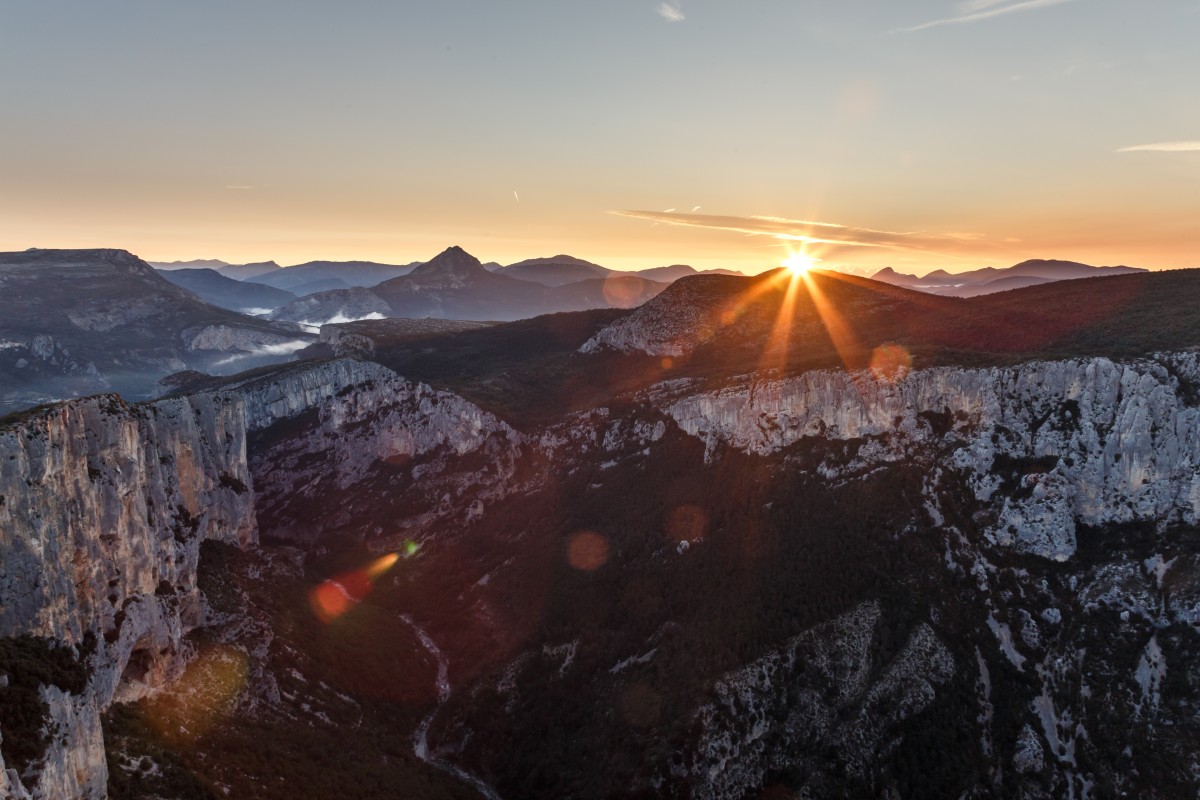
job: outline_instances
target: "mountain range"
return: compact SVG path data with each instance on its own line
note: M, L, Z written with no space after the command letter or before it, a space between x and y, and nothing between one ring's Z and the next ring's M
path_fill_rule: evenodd
M353 790L358 798L687 796L731 800L752 796L1190 796L1200 780L1170 766L1191 754L1200 699L1185 666L1200 658L1197 475L1200 447L1200 271L1144 272L1048 283L964 300L823 270L681 277L635 308L591 308L504 322L384 319L326 325L290 362L217 377L195 347L290 330L210 306L124 251L38 251L0 256L3 354L18 350L27 370L36 351L57 368L84 352L106 380L112 363L173 353L186 371L161 384L168 397L133 405L113 393L29 410L0 419L0 675L0 789L56 797L248 796L313 800ZM488 293L514 307L630 275L551 287L494 273L456 247L401 277L342 291L349 300L484 313Z
M254 319L204 302L197 294L175 285L143 261L123 250L33 250L0 254L0 410L10 410L50 399L115 390L132 397L145 396L162 376L185 368L229 372L286 355L308 344L312 338L296 326Z
M1051 283L964 300L822 271L683 277L635 309L597 308L501 323L382 319L325 326L308 359L226 376L178 375L161 399L133 405L112 394L57 403L0 420L0 671L2 788L54 797L253 797L313 800L353 793L359 798L856 797L1186 797L1200 786L1187 764L1200 731L1200 693L1187 671L1199 656L1200 565L1195 552L1200 532L1200 270L1129 274ZM26 281L44 264L148 281L141 261L112 253L25 255ZM402 280L429 287L473 286L483 266L454 248ZM176 301L200 302L162 281Z
M575 257L561 254L556 256L530 259L494 269L497 273L524 280L537 282L550 286L559 286L584 280L614 276L632 276L659 282L670 282L689 275L702 274L694 268L687 265L676 265L628 271L613 270ZM722 274L741 275L742 273L729 270L705 270L703 274Z
M548 313L598 307L634 307L662 290L666 285L631 275L616 273L571 283L550 285L511 277L502 270L489 271L475 258L458 247L451 247L429 261L415 267L408 274L385 281L370 288L315 293L280 308L271 315L272 319L318 324L322 320L359 318L373 313L388 317L433 317L451 319L508 321Z
M889 267L884 268L873 274L871 279L944 296L971 297L1062 280L1070 280L1109 275L1132 274L1147 270L1123 266L1097 267L1070 261L1035 259L1026 261L1007 268L984 268L958 273L949 273L943 270L936 270L923 276L900 273Z
M247 314L264 314L297 298L294 293L256 282L237 280L226 276L213 268L179 268L159 271L165 279L175 285L193 292L210 304Z

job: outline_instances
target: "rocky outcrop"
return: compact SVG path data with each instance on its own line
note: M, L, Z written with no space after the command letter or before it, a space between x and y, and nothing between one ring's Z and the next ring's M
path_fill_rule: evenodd
M853 442L858 452L847 466L814 465L832 477L903 458L924 457L931 463L930 498L935 499L939 479L953 471L964 474L976 500L992 512L986 535L998 543L1061 561L1074 553L1076 524L1095 525L1145 520L1194 524L1200 519L1200 412L1193 391L1200 382L1200 354L1182 353L1120 363L1103 358L1028 363L1017 367L981 369L939 368L914 371L892 382L869 372L812 372L788 379L768 381L747 380L719 391L667 398L666 411L685 432L705 440L710 458L721 445L765 455L816 438Z
M254 330L226 325L210 325L201 328L185 330L181 335L186 351L253 352L261 352L271 354L283 354L293 352L311 343L310 339L297 337L302 332L298 329L293 334Z
M949 651L927 624L919 624L895 658L885 665L872 664L871 641L880 620L880 607L872 601L797 637L775 651L720 679L714 686L715 700L696 711L696 724L701 736L689 763L673 767L674 778L688 778L697 798L737 798L762 785L770 769L796 769L795 752L818 743L837 750L841 768L853 778L861 778L903 720L923 710L934 698L937 688L954 676L955 664ZM836 793L840 778L825 772L830 765L815 760L800 771L808 776L799 796L830 796Z
M134 407L113 394L66 403L0 430L0 637L25 634L52 639L88 652L89 682L80 697L44 686L41 694L50 711L46 726L53 734L44 762L19 778L36 798L104 797L107 777L98 714L115 699L133 699L163 684L183 667L183 635L200 621L200 598L196 583L200 543L208 538L247 546L258 539L249 474L246 464L244 414L238 400L204 395ZM13 773L8 774L9 791L19 797Z
M608 325L580 347L580 353L589 354L608 349L624 352L642 352L652 356L679 357L690 353L699 345L711 339L723 325L729 324L728 315L732 314L731 297L751 283L745 278L704 274L678 281L628 316Z
M308 295L292 301L279 308L270 315L270 319L296 322L318 327L328 322L341 322L389 315L391 310L388 304L368 288L353 287L346 289L336 289Z
M394 492L419 481L433 504L428 514L480 513L484 502L507 491L523 437L498 418L456 395L405 380L387 368L371 362L341 359L227 387L243 397L247 428L262 433L251 462L260 512L273 520L271 535L295 541L313 541L339 524L335 521L369 518L355 501L367 502L382 464L406 469L408 480L388 490ZM473 454L485 456L483 463L456 475L451 464ZM298 511L310 503L323 508L319 514ZM471 489L470 503L460 503L464 486ZM273 435L277 424L287 429L286 435ZM321 499L339 496L336 508ZM459 484L455 490L445 480Z

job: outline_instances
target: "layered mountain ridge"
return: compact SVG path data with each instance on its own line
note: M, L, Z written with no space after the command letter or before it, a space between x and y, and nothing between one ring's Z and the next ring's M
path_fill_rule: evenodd
M362 357L271 366L237 376L177 381L179 396L134 406L108 395L33 411L0 427L3 633L63 643L89 674L35 687L51 737L40 761L6 747L2 788L17 796L105 797L104 771L116 797L161 797L186 777L197 792L315 799L357 780L363 796L464 797L754 796L767 791L814 796L1188 796L1200 785L1200 772L1187 769L1200 701L1186 674L1200 652L1196 610L1200 605L1200 368L1195 271L1060 282L964 301L832 274L685 277L636 311L588 311L484 327L352 322L324 342ZM458 251L423 272L428 284L476 281L482 265ZM9 717L0 716L1 745L19 740Z
M295 326L259 320L205 303L195 294L171 283L150 266L125 250L91 250L37 250L0 254L0 410L19 408L50 399L115 390L131 396L146 396L160 377L188 367L218 371L233 366L252 366L256 359L304 347L311 337Z

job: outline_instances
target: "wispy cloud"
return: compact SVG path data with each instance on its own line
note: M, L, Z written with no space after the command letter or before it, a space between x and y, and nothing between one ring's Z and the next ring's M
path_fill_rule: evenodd
M1179 141L1177 142L1167 142L1139 145L1120 148L1115 152L1135 152L1142 151L1165 152L1187 152L1200 151L1200 141Z
M678 0L665 0L657 5L656 11L659 15L670 22L680 22L685 20L686 18L682 11Z
M769 236L781 240L854 248L871 247L905 249L932 252L949 252L980 251L993 249L993 245L975 234L957 233L896 232L849 226L825 222L754 216L750 217L634 210L620 210L609 212L616 215L666 224L729 231L755 236Z
M940 26L970 23L1018 12L1034 10L1076 1L1074 0L994 0L966 0L957 4L953 15L909 27L902 28L894 32L914 32Z
M257 188L252 185L226 185L224 188L227 190L251 190Z

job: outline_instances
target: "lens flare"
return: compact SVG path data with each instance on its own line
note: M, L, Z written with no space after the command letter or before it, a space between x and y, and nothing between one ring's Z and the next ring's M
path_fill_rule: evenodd
M690 543L703 539L707 531L708 523L708 515L704 510L696 506L688 505L681 505L672 510L666 519L665 530L668 537L676 543L686 542Z
M572 535L568 540L566 556L569 564L574 568L581 571L592 572L603 566L608 561L608 541L601 535L591 531L582 531Z
M888 383L894 383L904 378L912 368L912 356L906 348L897 344L884 344L874 349L871 357L870 368L876 379Z
M642 294L645 284L633 276L629 276L616 274L607 276L604 280L603 287L603 293L608 304L615 308L631 308L640 305L645 299Z
M324 581L309 592L309 603L315 615L324 623L328 624L342 616L364 600L372 589L375 582L392 568L399 561L400 553L394 551L374 560L364 568L341 574ZM416 545L411 541L406 544Z

